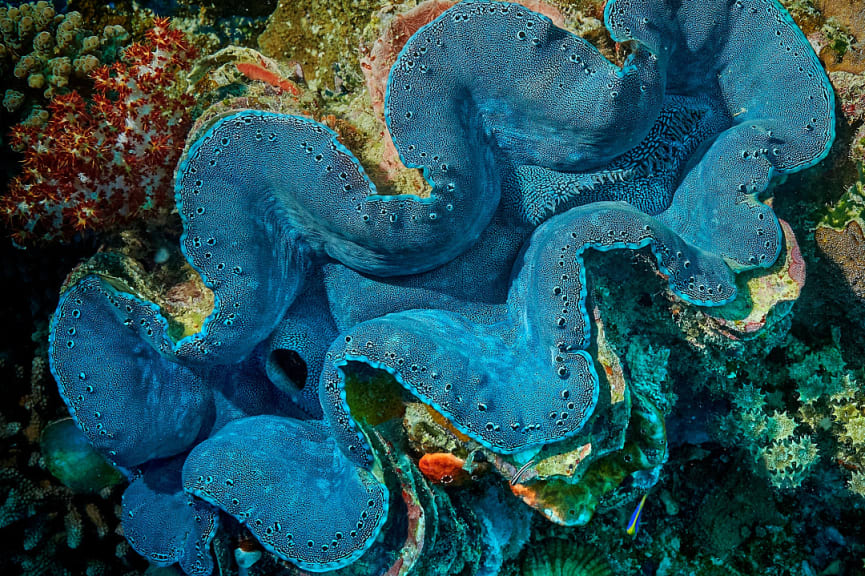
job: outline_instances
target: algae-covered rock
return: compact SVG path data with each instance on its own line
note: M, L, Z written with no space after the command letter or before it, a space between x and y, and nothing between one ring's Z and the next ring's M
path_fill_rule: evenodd
M122 253L108 252L101 252L78 266L68 275L61 289L61 293L87 275L95 274L122 292L129 293L157 304L168 320L170 335L176 340L197 332L201 327L205 318L211 313L214 303L213 293L189 264L169 261L169 265L154 271L146 270L136 258Z
M290 67L281 65L277 62L248 47L230 45L214 53L198 59L188 74L188 81L198 94L220 90L250 82L252 80L260 80L278 88L280 82L285 82L292 87L294 82L300 79L298 72ZM243 90L234 90L239 94ZM291 91L298 90L295 86Z
M106 460L87 440L70 417L50 423L43 432L41 440L42 456L49 471L65 485L76 492L98 492L123 481L123 475Z
M361 76L357 48L364 31L378 16L381 3L377 0L281 0L268 21L267 27L259 38L259 45L265 55L278 60L299 62L304 75L312 86L339 92L342 83L359 84ZM391 2L391 9L400 5L402 1Z

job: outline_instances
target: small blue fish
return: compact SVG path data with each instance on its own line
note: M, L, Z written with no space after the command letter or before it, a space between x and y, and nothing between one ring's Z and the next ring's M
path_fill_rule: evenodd
M632 514L626 528L626 533L632 537L636 536L640 523L641 514L648 494L644 494L636 508Z

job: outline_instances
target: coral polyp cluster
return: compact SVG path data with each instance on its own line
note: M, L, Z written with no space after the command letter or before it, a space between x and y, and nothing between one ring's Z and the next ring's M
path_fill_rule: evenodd
M10 183L8 192L0 201L0 212L13 231L13 240L20 244L59 239L69 239L85 230L106 229L129 222L141 213L170 208L174 169L191 122L192 97L184 93L183 72L189 68L196 52L180 31L171 29L167 19L156 19L153 29L147 32L145 40L124 49L121 61L97 67L89 73L95 87L89 101L75 91L55 97L48 106L49 117L45 123L22 123L12 129L10 139L11 148L24 153L22 173Z
M8 113L30 114L52 98L88 84L88 75L98 67L115 61L129 36L122 26L109 24L100 31L92 31L78 11L59 13L51 2L41 1L0 8L0 68L6 89L3 96L3 105Z

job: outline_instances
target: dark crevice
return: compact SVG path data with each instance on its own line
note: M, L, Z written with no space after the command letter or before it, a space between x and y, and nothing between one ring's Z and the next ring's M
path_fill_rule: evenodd
M302 390L307 383L308 373L307 365L299 353L293 350L277 349L271 353L271 361L272 365L279 369L285 377L289 379L298 390Z

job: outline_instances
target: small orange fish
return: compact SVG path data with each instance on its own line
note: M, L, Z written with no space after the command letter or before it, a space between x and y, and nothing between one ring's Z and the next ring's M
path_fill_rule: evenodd
M286 92L292 95L296 96L300 95L300 90L294 83L267 69L262 61L261 65L253 63L245 62L236 63L235 66L240 73L252 80L256 80L264 82L278 89L282 92Z

